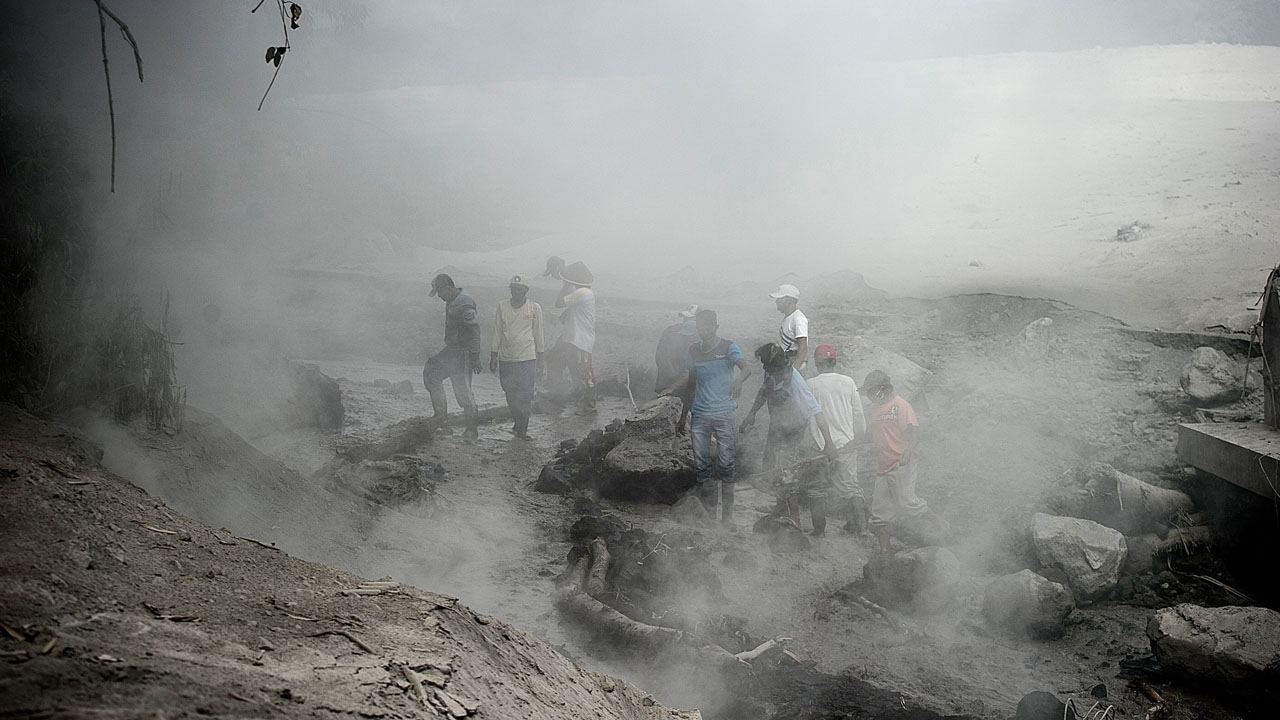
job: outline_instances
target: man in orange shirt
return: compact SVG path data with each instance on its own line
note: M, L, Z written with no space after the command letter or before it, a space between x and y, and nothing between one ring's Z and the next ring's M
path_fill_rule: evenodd
M872 496L870 526L879 541L881 552L890 553L890 526L897 519L908 516L919 517L927 511L927 504L916 495L917 469L916 448L918 444L919 429L912 405L895 393L889 377L881 370L874 370L867 375L861 388L871 402L870 433L877 452L878 468Z

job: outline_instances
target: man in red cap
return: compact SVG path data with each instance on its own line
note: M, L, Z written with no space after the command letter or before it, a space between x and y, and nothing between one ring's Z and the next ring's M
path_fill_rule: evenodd
M809 494L815 535L824 534L827 512L846 521L843 530L852 533L861 533L865 528L865 500L857 478L857 445L866 433L865 417L857 386L852 378L836 371L838 353L829 343L817 346L814 354L815 366L819 374L808 380L808 385L822 408L828 424L830 438L837 451L836 459L827 467L828 483L825 496L816 492ZM815 423L810 423L810 433L819 450L825 449L825 438Z

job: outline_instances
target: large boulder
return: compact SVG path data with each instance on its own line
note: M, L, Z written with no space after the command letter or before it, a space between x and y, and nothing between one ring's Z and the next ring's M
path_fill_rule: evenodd
M940 547L925 547L892 554L880 554L868 561L863 570L863 579L869 598L883 605L906 608L914 612L929 614L940 612L952 602L962 575L959 561L950 550Z
M435 490L435 477L424 470L421 462L416 459L403 457L390 460L363 460L356 462L345 462L331 469L326 481L330 490L339 493L350 493L362 498L372 506L405 506L430 502Z
M1233 362L1226 355L1212 347L1202 346L1193 351L1191 361L1183 367L1179 380L1182 389L1193 402L1202 405L1219 405L1240 399L1241 389L1239 383L1240 376Z
M1061 584L1051 581L1028 569L995 579L986 588L982 609L984 617L992 629L1003 634L1039 638L1056 638L1061 636L1065 620L1075 608L1074 599L1070 589Z
M340 387L335 380L322 373L317 365L299 362L291 362L289 367L290 393L284 403L283 412L286 424L292 427L338 428L342 426L345 416Z
M673 397L660 397L648 403L625 420L617 435L620 439L615 446L604 455L599 483L600 495L612 499L672 504L676 502L693 486L695 481L691 451L687 439L675 433L682 409L680 400Z
M555 461L544 468L535 489L567 495L579 489L598 493L602 497L619 500L674 504L695 484L691 449L687 438L677 435L676 430L682 407L678 398L662 397L649 402L624 421L614 421L602 430L593 430L579 443L562 444Z
M605 455L599 489L601 496L618 500L651 502L671 504L679 500L695 483L692 459L687 440L674 438L663 440L652 440L641 437L631 437L624 439Z
M1154 653L1163 666L1172 672L1203 682L1248 688L1268 687L1280 680L1280 613L1266 608L1237 606L1206 608L1191 604L1183 604L1160 610L1149 621L1146 631Z
M1041 564L1046 567L1059 569L1065 574L1072 590L1078 598L1092 600L1104 595L1115 587L1126 556L1127 548L1124 536L1117 531L1089 520L1036 513L1033 517L1031 528L1034 547Z

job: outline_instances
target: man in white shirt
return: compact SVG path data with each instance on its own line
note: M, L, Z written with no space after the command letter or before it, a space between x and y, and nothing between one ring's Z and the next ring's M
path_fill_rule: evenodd
M519 439L526 440L532 439L527 432L536 379L539 372L543 367L544 343L542 307L527 298L529 286L526 276L518 274L513 276L509 284L510 298L498 304L491 347L490 372L499 372L499 379L513 417L512 433Z
M851 533L860 533L865 529L866 503L857 478L857 445L866 434L865 416L857 386L852 378L836 372L837 354L834 346L823 344L814 349L815 365L819 374L808 380L809 387L822 408L828 424L830 437L837 450L836 459L826 468L830 484L827 490L825 504L820 498L816 506L811 498L814 533L820 535L824 532L827 513L845 520L844 531ZM816 423L811 422L809 428L811 436L820 451L825 448L824 438Z
M563 282L556 304L556 308L565 308L560 318L563 325L562 334L553 348L549 360L550 382L553 386L559 383L566 369L574 376L578 384L583 387L582 413L596 413L596 399L592 357L595 340L595 297L592 289L593 275L583 262L576 262L559 271L558 275Z
M809 336L808 320L804 313L797 308L801 292L793 285L783 284L769 296L774 299L777 309L784 317L779 333L780 339L779 345L791 360L794 368L801 370L804 366L808 351L807 341Z

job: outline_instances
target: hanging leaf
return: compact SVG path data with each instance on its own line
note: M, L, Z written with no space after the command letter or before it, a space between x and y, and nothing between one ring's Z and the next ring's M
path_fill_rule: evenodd
M275 52L274 57L274 63L275 67L279 67L280 64L283 59L283 56L288 49L286 46L282 46L274 48Z
M268 47L265 60L268 63L275 61L278 66L277 51L277 47Z
M299 24L298 22L302 14L302 7L295 3L290 3L291 25L291 29L299 29Z

